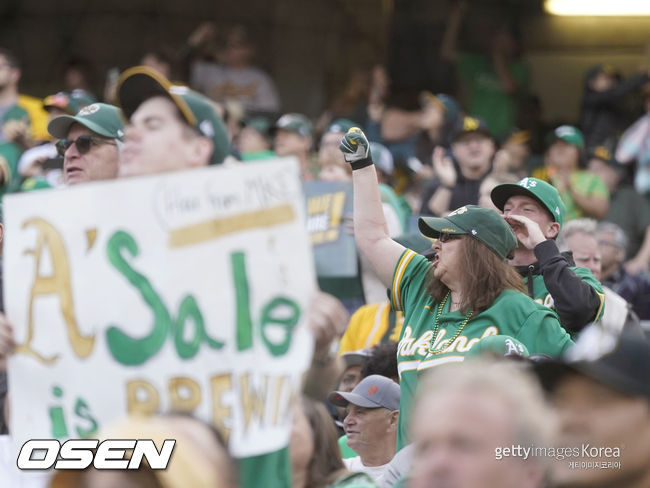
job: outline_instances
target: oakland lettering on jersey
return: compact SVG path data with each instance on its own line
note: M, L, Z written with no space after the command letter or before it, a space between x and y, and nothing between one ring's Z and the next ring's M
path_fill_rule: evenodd
M424 357L428 355L432 337L434 332L428 329L418 338L413 337L413 331L410 326L406 326L398 346L398 355L406 359L416 356ZM469 340L467 336L461 335L456 338L452 344L448 344L449 339L443 340L448 331L443 328L439 330L438 334L434 341L433 346L433 350L442 349L444 353L459 352L464 353L468 351L481 339L489 336L498 335L498 329L495 325L486 328L481 336Z

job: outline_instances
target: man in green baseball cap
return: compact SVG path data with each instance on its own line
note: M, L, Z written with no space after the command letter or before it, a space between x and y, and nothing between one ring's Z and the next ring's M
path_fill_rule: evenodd
M230 144L225 126L215 110L216 105L206 97L184 86L175 85L154 69L143 66L137 66L127 70L119 76L117 88L117 103L122 109L129 122L125 132L125 145L121 155L119 176L124 177L173 171L222 163L230 152Z
M312 166L311 155L311 151L313 144L313 128L311 123L307 117L298 113L288 113L281 116L276 122L273 128L272 133L274 137L274 151L279 156L293 156L298 159L300 166L301 176L304 181L313 181L316 171Z
M503 212L505 221L511 226L516 236L518 245L510 262L523 278L527 286L529 295L538 302L556 311L564 328L571 333L577 333L589 323L602 316L604 304L604 293L601 285L587 268L575 267L571 253L560 253L555 241L566 216L566 209L557 189L548 183L537 178L527 177L516 183L507 183L496 186L491 193L491 199L495 206Z
M54 138L59 139L56 143L57 152L63 159L63 178L66 185L71 185L115 178L118 172L118 145L123 138L123 124L120 110L112 105L101 103L94 103L83 108L75 115L63 115L52 119L48 125L48 131Z
M582 133L578 128L568 125L563 125L558 127L548 136L549 144L544 156L544 166L533 171L532 176L550 183L556 187L566 207L565 221L585 217L601 219L606 215L609 207L609 193L605 184L598 176L581 169L581 162L584 156L585 148L585 141Z

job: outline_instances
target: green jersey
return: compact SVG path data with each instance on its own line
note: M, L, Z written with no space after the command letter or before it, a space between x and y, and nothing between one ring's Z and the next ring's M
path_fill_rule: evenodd
M513 290L504 290L488 309L470 317L458 311L449 312L450 300L446 302L440 311L440 306L425 290L425 279L431 264L426 258L407 249L399 259L394 272L391 293L391 301L394 308L404 312L404 321L397 356L400 377L401 395L397 450L407 444L407 424L420 372L440 364L462 361L471 347L484 337L495 335L510 335L525 345L531 354L542 353L559 357L572 343L571 338L561 326L556 315L552 310L537 303L523 293ZM436 319L439 311L437 336L433 338ZM462 326L462 332L450 343Z

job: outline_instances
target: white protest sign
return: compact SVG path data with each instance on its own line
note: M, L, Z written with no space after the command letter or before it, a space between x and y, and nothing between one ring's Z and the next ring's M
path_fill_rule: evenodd
M307 307L315 289L313 259L305 224L304 201L295 160L278 160L227 167L216 167L5 197L5 299L7 315L14 328L18 347L9 364L12 433L18 443L34 438L72 438L90 436L108 423L131 412L149 413L186 409L214 425L227 435L234 456L252 456L286 447L291 426L291 407L300 392L300 377L309 364L314 343L305 326Z

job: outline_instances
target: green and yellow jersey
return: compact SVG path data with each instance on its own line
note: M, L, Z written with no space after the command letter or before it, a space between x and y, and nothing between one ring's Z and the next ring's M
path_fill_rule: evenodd
M466 353L482 338L494 335L510 335L525 345L531 354L541 353L558 357L574 342L561 326L555 313L548 308L535 302L525 294L514 290L504 290L488 309L471 317L458 311L449 312L450 300L441 308L425 290L425 279L431 264L426 258L408 249L402 255L395 268L391 292L392 307L404 312L404 322L398 349L398 368L400 376L401 396L398 438L398 450L407 444L407 424L420 373L432 367L445 363L463 361ZM438 331L434 338L436 319L439 312Z

